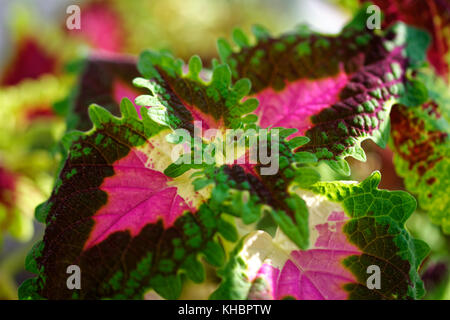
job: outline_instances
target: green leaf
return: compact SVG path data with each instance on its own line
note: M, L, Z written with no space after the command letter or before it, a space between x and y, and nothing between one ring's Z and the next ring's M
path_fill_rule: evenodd
M416 204L413 197L402 191L379 190L380 174L376 172L361 183L333 182L321 182L310 188L314 193L297 190L297 194L307 202L310 213L309 226L311 247L301 250L295 245L289 242L282 233L278 232L273 238L263 231L257 231L249 234L236 245L224 267L219 270L222 281L218 289L211 295L210 299L280 299L291 298L308 300L313 299L417 299L423 296L424 292L423 284L418 273L419 266L430 250L425 243L411 237L404 227L404 223L414 211ZM369 267L377 266L379 270L380 286L372 289L368 287L370 274Z

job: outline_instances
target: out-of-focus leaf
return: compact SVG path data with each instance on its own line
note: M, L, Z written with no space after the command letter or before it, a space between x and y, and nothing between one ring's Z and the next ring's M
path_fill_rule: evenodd
M436 71L440 75L448 82L450 59L449 51L450 47L450 3L446 0L428 0L424 1L418 0L401 0L397 1L381 0L373 0L372 2L380 7L384 15L384 19L383 23L385 27L399 21L427 30L432 36L432 43L427 53L428 58Z
M132 57L125 55L108 55L94 54L83 61L77 85L72 96L68 98L66 108L68 117L67 121L69 130L74 129L85 131L91 128L92 124L89 118L88 109L91 104L97 104L102 106L116 116L120 115L119 104L123 98L127 98L133 101L138 96L145 92L132 86L132 80L140 75L136 66L136 60ZM141 117L139 108L136 109Z

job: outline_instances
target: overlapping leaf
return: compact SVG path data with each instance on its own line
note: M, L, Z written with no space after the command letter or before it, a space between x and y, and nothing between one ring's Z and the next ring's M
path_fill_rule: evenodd
M446 233L450 233L450 200L448 195L450 190L448 185L450 169L450 131L448 123L441 113L441 107L435 100L430 100L418 108L408 108L404 106L398 106L394 109L391 117L392 125L392 145L394 153L394 161L398 174L403 177L408 190L418 195L420 206L427 211L432 221L437 224L441 225Z
M44 200L48 195L51 189L51 180L55 173L55 168L58 162L53 152L63 130L63 120L52 111L52 102L65 96L73 82L70 77L57 78L43 74L39 79L22 81L14 86L5 87L0 90L0 117L3 121L0 138L0 169L2 177L0 181L0 237L9 231L14 237L23 241L29 240L33 234L33 214L35 206Z
M414 198L402 191L389 191L377 189L380 179L380 173L375 173L361 184L334 183L322 182L311 187L314 193L299 191L307 203L310 210L311 241L314 245L309 250L299 250L279 234L273 239L262 231L250 234L236 247L227 264L221 271L223 282L211 298L224 299L282 299L286 298L305 299L396 299L419 298L424 294L423 285L417 272L419 266L429 249L424 242L411 238L403 226L405 222L414 210L416 205ZM370 289L367 285L373 266L380 268L380 288Z
M47 224L44 240L37 244L27 260L27 269L38 274L37 278L27 281L20 290L21 297L66 298L139 298L151 287L165 298L177 298L182 287L180 273L186 273L191 280L201 282L205 274L197 256L202 253L208 262L218 266L223 261L223 251L215 239L219 231L226 240L237 240L234 227L220 218L223 211L236 212L234 208L224 210L228 197L232 196L225 183L213 189L208 187L196 192L191 178L192 171L182 173L172 178L164 173L171 162L173 144L166 139L171 130L166 126L162 126L151 119L153 105L140 109L140 115L130 100L124 100L121 107L122 117L118 119L101 107L91 106L89 113L95 128L86 133L72 132L62 142L68 149L67 157L50 199L36 211L38 220ZM196 86L204 97L211 93L210 101L221 110L231 110L240 104L240 95L236 94L237 84L230 90L228 82L219 76L230 72L225 66L216 68L210 84L190 77L189 83ZM71 265L78 265L83 273L82 291L70 291L66 285L66 268ZM181 96L181 90L173 90L170 95L151 96L158 104L181 109L172 99ZM147 84L156 83L155 88L161 88L169 83L140 79ZM203 100L197 100L191 104L193 110L203 106ZM239 112L227 111L223 113L239 119ZM214 182L221 177L223 182L227 176L214 173ZM186 80L181 77L172 79L177 82ZM98 269L99 260L103 267ZM147 101L150 97L141 98Z
M410 65L418 63L423 56L420 52L425 50L428 40L427 35L416 29L412 29L400 23L382 33L365 29L364 17L359 16L337 36L330 36L313 33L303 29L274 38L259 26L253 30L258 41L253 45L242 32L237 29L232 36L240 50L236 51L223 39L218 41L219 53L222 60L231 66L234 78L247 77L252 81L251 95L261 101L255 112L259 117L261 127L280 126L300 129L297 134L306 135L311 141L298 150L313 152L319 159L327 161L332 167L344 173L349 174L348 164L342 159L348 155L364 161L366 156L360 146L360 142L368 137L383 147L386 143L389 132L389 113L392 105L406 93L415 94L415 87L407 83L406 71Z
M398 21L402 21L410 25L426 29L432 35L433 41L427 53L428 59L438 74L444 78L448 83L450 56L449 57L450 41L450 3L445 0L429 0L425 1L417 0L402 0L398 1L380 0L373 0L372 2L380 7L385 16L384 25L387 26Z
M394 163L398 174L404 178L406 189L418 196L419 206L427 212L433 222L443 227L444 232L449 233L449 213L448 186L449 158L450 147L449 140L449 112L450 100L446 85L442 79L434 74L431 69L423 68L416 73L414 82L423 89L426 95L425 101L413 97L409 99L412 103L410 107L399 105L394 107L391 116L392 127L391 134L391 145L394 152Z
M66 36L83 39L85 43L94 48L107 51L116 52L130 52L124 48L126 40L130 35L127 33L123 24L122 18L117 10L111 6L111 3L100 1L91 1L84 4L81 9L83 13L83 27L78 29L71 29L65 28Z
M67 115L67 120L68 130L75 129L84 131L91 128L92 124L89 118L88 109L91 104L98 104L110 111L114 116L120 116L119 104L124 97L133 100L145 91L133 87L131 83L133 79L140 76L136 66L137 61L133 58L125 55L108 55L94 54L79 62L76 67L79 79L77 85L72 91L71 95L64 100L55 105L55 109L60 113ZM140 117L140 112L137 107L137 111Z

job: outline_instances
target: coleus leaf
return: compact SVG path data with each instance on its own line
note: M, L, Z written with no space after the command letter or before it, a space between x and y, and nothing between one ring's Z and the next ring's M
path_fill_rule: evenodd
M279 161L279 170L276 174L270 175L261 175L261 165L257 165L252 168L236 165L230 166L225 168L225 172L232 183L232 187L244 193L235 203L234 207L241 208L241 218L245 224L252 224L264 217L272 222L270 226L277 225L286 235L290 239L300 248L307 248L309 245L309 231L307 227L308 219L308 210L304 201L290 190L290 186L296 181L300 182L305 187L310 185L320 180L320 175L310 164L318 160L313 155L306 152L301 154L304 159L296 158L289 147L284 141L279 141L279 158L275 161ZM251 201L242 201L242 198L251 198ZM260 209L257 205L261 205Z
M412 238L404 228L404 224L417 205L413 197L402 191L389 191L376 189L381 179L377 171L360 184L337 182L320 182L312 186L311 191L298 191L308 204L310 215L309 225L312 247L307 250L300 250L279 233L274 239L262 231L251 233L238 244L225 267L221 270L222 284L212 295L211 299L283 299L288 298L303 299L396 299L419 298L424 294L423 285L417 272L419 266L429 249L424 242ZM377 266L380 270L380 288L369 289L367 283L369 266Z
M259 123L262 127L279 126L299 129L297 135L306 135L311 141L298 150L312 152L321 160L325 160L332 168L349 175L349 166L342 158L351 156L364 161L366 157L359 143L364 139L369 138L384 147L387 142L389 134L389 114L391 107L406 91L415 88L406 86L406 71L411 61L408 55L416 43L418 30L410 28L403 24L398 24L381 33L368 30L352 21L338 36L322 35L303 30L283 35L275 38L257 28L254 33L258 40L256 44L249 45L249 41L235 41L239 48L236 52L223 38L218 43L219 53L222 60L231 66L233 78L248 77L252 83L251 96L257 98L261 102L255 112L259 117ZM422 32L421 43L426 34Z
M189 69L187 74L183 73L183 61L175 58L167 53L157 53L150 51L145 51L141 54L138 64L138 69L145 78L135 79L134 84L139 87L145 87L151 91L151 95L140 96L135 100L137 104L148 107L150 116L156 121L174 129L181 128L193 133L194 121L200 121L203 129L215 129L238 128L243 126L243 116L254 110L257 106L257 99L251 99L241 102L249 91L251 86L248 79L239 79L230 89L231 81L231 73L228 65L216 65L212 71L211 80L206 83L202 78L202 62L198 56L193 56L188 63Z
M91 46L98 49L114 52L125 52L124 48L127 35L120 14L107 2L101 2L93 1L82 6L81 11L83 14L83 27L79 29L74 29L70 30L65 28L69 37L81 37Z
M392 148L394 152L394 163L398 174L403 177L407 190L418 195L419 205L427 211L432 221L441 226L446 233L450 233L450 201L448 195L450 191L448 182L450 178L450 129L448 121L440 113L448 106L442 105L431 99L418 108L408 108L404 106L397 106L393 109L391 117L392 125Z
M68 155L50 199L36 209L36 219L47 224L43 241L36 244L26 261L27 269L38 275L23 284L19 292L21 299L34 298L62 299L67 298L94 299L101 298L139 298L151 288L164 297L173 299L179 296L182 284L181 272L194 281L201 282L204 277L204 271L197 255L203 255L208 262L219 267L224 259L224 251L214 238L219 231L227 240L236 241L233 226L221 219L220 206L226 194L219 189L208 188L195 192L189 176L193 172L188 172L176 178L170 178L162 173L171 161L170 152L172 145L165 140L169 129L154 123L144 111L140 120L132 103L125 99L121 105L122 118L117 118L101 107L93 106L88 110L95 127L87 133L72 133L69 137L71 141ZM66 285L67 275L66 270L69 265L78 265L82 273L81 282L82 290L69 290Z
M450 29L450 3L445 0L429 0L425 1L415 0L402 0L398 1L376 0L371 1L380 7L385 16L383 21L384 27L396 22L402 21L410 25L426 29L432 36L432 43L427 53L428 59L438 74L444 78L448 82L449 69Z

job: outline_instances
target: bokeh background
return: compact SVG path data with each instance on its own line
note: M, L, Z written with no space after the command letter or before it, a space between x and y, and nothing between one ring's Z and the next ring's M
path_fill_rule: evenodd
M194 54L200 55L208 68L208 61L217 57L216 40L220 37L230 38L233 28L239 27L248 33L253 24L264 25L276 35L306 23L314 30L326 33L338 33L358 7L358 1L354 0L87 0L0 0L0 299L17 299L17 286L31 275L24 270L25 258L32 245L43 235L43 225L34 221L34 208L49 196L61 157L60 140L70 125L67 121L67 111L64 106L78 80L77 67L79 61L94 53L106 56L119 53L137 56L143 49L167 50L186 61ZM450 245L450 238L441 234L440 229L430 223L426 215L418 210L407 223L410 232L430 245L432 252L420 271L428 290L427 299L450 299L449 268L448 249ZM380 170L382 174L381 187L393 190L404 189L403 181L395 173L392 162L392 152L388 149L382 150L369 140L362 143L368 157L365 163L350 159L352 177L339 177L328 171L326 167L321 168L324 179L341 179L362 180L375 170ZM81 30L68 30L66 26L67 7L73 3L81 7ZM195 293L188 298L196 299Z

